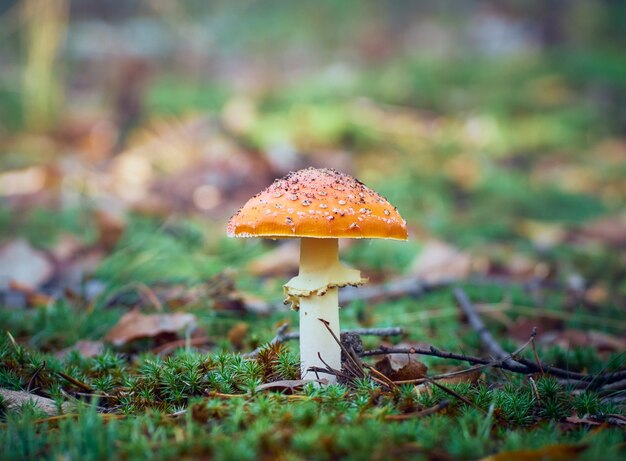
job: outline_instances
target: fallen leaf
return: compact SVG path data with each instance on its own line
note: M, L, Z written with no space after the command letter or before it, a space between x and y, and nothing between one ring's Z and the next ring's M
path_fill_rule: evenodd
M569 349L577 347L592 347L602 352L620 352L626 350L626 339L621 337L614 336L606 333L593 330L584 331L572 329L568 329L563 331L547 333L539 337L542 344L558 345L564 349Z
M50 296L14 281L10 281L9 284L9 289L15 292L23 294L25 298L26 302L28 306L44 306L51 302L53 298Z
M374 367L379 372L388 377L395 373L395 371L391 363L391 361L388 355L375 362Z
M234 346L236 350L242 350L245 344L245 339L249 330L249 325L244 322L238 322L228 331L227 336L230 343Z
M17 239L5 245L0 248L0 288L8 288L10 282L15 282L21 286L28 289L35 290L40 286L51 278L53 274L53 266L51 262L43 252L35 249L24 239Z
M95 212L94 216L98 231L98 240L100 244L105 250L109 251L113 250L125 230L125 222L120 212L118 212L106 209L100 209Z
M79 292L83 286L84 281L95 272L102 259L106 256L106 252L100 248L86 248L78 251L71 257L65 260L60 261L57 265L57 272L58 284L65 288L69 288Z
M375 369L393 381L406 381L418 379L426 377L428 368L422 363L416 360L410 360L405 364L401 366L398 366L392 362L389 355L387 355L375 363Z
M568 461L575 458L588 447L585 445L577 445L555 444L533 450L524 450L503 452L482 458L480 461L560 461Z
M462 383L466 383L475 384L477 383L482 373L482 370L478 369L472 371L455 376L448 377L436 380L438 383L446 385Z
M214 307L216 310L227 311L252 312L258 314L267 314L272 310L270 305L259 297L236 291L219 295L214 297Z
M192 334L190 338L179 339L160 345L152 350L152 353L163 356L171 353L179 348L184 348L206 346L211 345L214 343L212 339L203 335L199 330L195 330ZM195 334L199 334L199 336L195 336Z
M49 415L55 415L59 414L59 410L57 404L54 400L25 392L23 391L15 391L4 389L0 389L0 397L2 398L3 404L9 411L14 411L19 412L24 404L31 402L40 410ZM66 413L73 410L76 407L69 402L62 403L62 411Z
M470 274L471 266L471 259L469 255L454 247L446 243L435 240L428 241L413 263L410 270L410 274L416 276L425 281L430 283L434 283L456 279L461 279L465 278Z
M116 325L112 327L106 335L105 340L116 346L120 346L141 338L153 338L161 334L168 333L177 333L182 330L194 326L196 321L195 315L187 313L159 314L146 315L136 310L132 310L123 316Z
M57 356L61 358L66 356L73 351L77 351L84 357L88 358L97 356L101 354L104 350L104 344L100 341L81 340L73 345L62 350L57 353Z
M65 233L60 235L56 241L56 242L51 250L51 254L55 260L60 261L69 259L82 249L84 245L77 237L69 233Z
M626 216L618 215L614 215L601 218L585 225L576 231L572 231L570 238L575 241L592 241L602 243L614 247L626 247Z
M247 265L247 270L254 275L267 277L270 276L285 276L297 274L299 267L299 260L300 256L299 243L296 241L289 241L278 246L272 250L253 260Z
M528 340L534 328L536 328L539 341L543 340L545 335L553 331L560 331L562 328L564 323L562 319L557 319L539 316L532 318L521 317L514 322L509 329L509 333L511 337L521 342L524 342Z
M0 173L0 196L24 195L29 194L34 194L42 190L46 185L48 172L45 166L33 166L19 170L13 170Z
M396 370L412 362L418 361L419 355L417 354L394 353L388 354L392 367ZM397 344L392 347L399 348L403 348L407 349L416 348L428 348L431 346L429 344L417 342L409 342L405 341Z
M426 377L427 375L427 367L423 363L416 361L411 361L407 364L396 371L395 375L392 379L396 381L413 380Z

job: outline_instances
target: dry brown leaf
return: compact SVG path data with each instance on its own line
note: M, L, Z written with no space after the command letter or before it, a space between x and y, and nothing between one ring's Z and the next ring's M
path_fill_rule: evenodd
M44 306L51 302L53 298L50 296L32 289L12 280L9 284L9 289L16 293L20 293L24 296L28 306Z
M482 370L478 369L470 372L464 373L460 375L443 378L436 381L439 383L445 385L455 384L462 383L467 383L476 384L478 381L482 373Z
M72 234L66 233L60 235L50 252L54 259L58 261L67 260L72 257L84 247L83 242Z
M556 330L559 331L562 329L564 323L562 319L557 319L539 316L532 318L521 317L515 321L509 329L509 334L515 339L521 342L524 342L528 340L534 328L536 327L539 341L544 339L545 335Z
M410 361L410 362L396 371L395 375L392 379L397 381L412 380L426 377L428 368L423 363L415 361Z
M105 209L100 209L95 212L94 218L98 229L98 240L104 249L109 251L113 250L118 241L121 237L125 228L125 222L121 214L121 213Z
M296 241L289 241L278 246L272 250L253 260L248 265L247 270L257 276L285 276L297 274L299 266L299 256L300 258L299 243Z
M230 343L234 346L236 350L241 350L245 345L245 339L248 333L249 329L249 325L244 322L238 322L228 331L227 336Z
M51 399L32 394L22 391L15 391L4 389L0 389L0 398L2 396L3 404L9 411L19 411L25 403L31 402L40 410L49 415L55 415L59 414L59 410L55 401ZM73 410L76 406L69 402L62 403L62 411L66 413Z
M480 461L560 461L568 461L574 459L588 447L585 445L577 445L555 444L534 450L524 450L503 452L482 458Z
M615 247L626 247L626 216L618 215L614 215L601 218L591 222L571 234L571 238L575 241L593 241Z
M434 283L456 279L461 279L465 278L470 274L471 266L471 259L469 255L454 247L444 242L434 240L428 241L413 263L410 270L410 274L416 276L425 281L430 283Z
M576 347L592 347L602 352L620 352L626 350L626 339L621 337L614 336L606 333L593 330L586 331L571 329L558 332L552 332L541 336L540 339L543 344L558 345L565 349L570 349Z
M236 291L232 291L232 292L219 295L214 298L214 307L216 310L229 311L250 312L258 314L268 314L271 310L271 306L263 300L253 295Z
M177 333L182 330L191 327L195 325L196 319L195 315L187 313L157 314L146 315L136 310L132 310L123 316L113 328L106 335L105 340L116 346L121 346L135 340L143 338L152 338L165 333Z
M66 348L58 352L57 355L59 357L64 357L70 353L75 350L79 352L83 357L94 357L100 355L104 350L104 344L100 341L80 340L72 346Z
M387 355L375 363L375 369L393 381L408 381L426 377L428 368L422 363L416 360L410 359L405 364L400 366L392 361L389 355ZM393 354L397 356L401 354Z
M0 196L9 196L35 194L45 188L48 178L49 170L44 166L32 166L24 169L0 172Z
M53 265L45 253L35 249L24 239L19 239L10 242L0 247L0 288L8 288L10 282L14 282L26 289L35 290L40 286L51 278L53 274Z
M60 262L57 267L57 274L59 281L62 286L77 289L79 288L86 278L93 274L100 262L106 255L104 250L100 248L91 248L78 252L71 258Z

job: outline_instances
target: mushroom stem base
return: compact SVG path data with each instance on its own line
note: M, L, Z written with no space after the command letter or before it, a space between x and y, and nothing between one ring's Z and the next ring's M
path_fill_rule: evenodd
M340 331L338 301L338 288L330 288L323 296L314 295L300 299L300 346L301 374L303 379L316 379L315 372L306 371L312 366L324 368L328 365L334 369L341 370L341 349L326 327L319 319L328 322L328 326L339 339ZM318 377L328 379L329 383L335 383L337 378L333 375L320 373Z

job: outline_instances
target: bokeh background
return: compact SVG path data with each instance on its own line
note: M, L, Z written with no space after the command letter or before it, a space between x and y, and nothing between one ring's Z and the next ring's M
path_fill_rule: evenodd
M29 336L35 326L20 321L21 308L76 296L97 307L163 303L173 308L208 303L217 310L244 309L279 299L281 282L296 270L297 248L281 242L239 241L225 239L225 222L246 200L285 172L307 166L331 167L353 174L390 199L409 222L411 241L347 243L344 258L363 269L374 282L403 274L433 280L478 277L539 281L564 287L554 309L594 315L599 309L621 322L596 322L596 327L624 331L626 244L626 5L620 1L444 1L358 0L302 2L284 1L192 1L2 0L0 8L0 290L8 312L2 321ZM31 341L47 347L68 345L79 338L101 336L117 317L106 310L65 337L56 337L52 327Z

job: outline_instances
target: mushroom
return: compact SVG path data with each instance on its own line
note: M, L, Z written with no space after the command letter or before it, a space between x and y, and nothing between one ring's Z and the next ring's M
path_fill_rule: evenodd
M310 367L341 369L341 349L328 329L338 338L340 333L339 321L338 288L346 286L357 286L366 282L359 271L345 266L338 260L338 238L379 238L404 240L408 238L406 222L387 200L354 178L332 169L307 168L296 172L291 172L248 201L229 221L227 231L229 237L300 238L301 242L299 274L284 285L285 302L300 313L300 354L302 379L313 377ZM336 376L329 376L329 383L336 382Z

